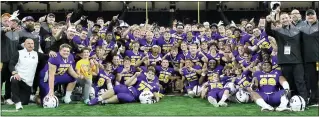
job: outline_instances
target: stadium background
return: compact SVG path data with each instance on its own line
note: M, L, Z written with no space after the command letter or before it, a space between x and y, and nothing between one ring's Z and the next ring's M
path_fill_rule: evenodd
M259 1L231 2L221 2L216 1L186 2L178 1L180 2L165 2L162 1L158 2L147 2L149 22L151 23L156 22L162 26L166 26L170 25L174 18L185 23L190 23L197 22L198 16L198 7L200 10L200 22L208 21L217 23L218 21L222 19L220 9L221 8L226 17L230 20L232 20L236 23L239 23L240 19L245 18L250 19L255 17L255 21L261 17L265 17L269 12L269 2ZM36 19L49 13L54 13L56 16L56 21L60 21L64 20L67 13L72 12L78 8L77 4L74 2L1 2L1 9L2 13L7 12L13 13L12 12L18 9L20 10L20 17L31 15ZM104 1L106 2L84 2L84 15L87 15L89 20L95 21L97 17L102 17L106 20L110 20L115 14L120 14L123 7L122 3L118 1L114 1L110 2ZM126 15L125 18L128 24L139 24L145 22L146 2L127 2L130 9ZM319 2L305 1L303 2L282 2L281 10L287 12L293 9L298 9L304 15L305 10L311 8L315 9L318 13Z
M232 103L228 108L215 108L208 103L207 100L197 99L193 99L186 97L165 97L160 103L151 105L142 105L137 103L112 105L89 107L81 103L68 105L62 104L56 109L44 109L34 105L29 105L19 112L15 111L14 106L2 105L1 111L2 109L1 115L26 116L39 116L43 115L56 116L78 116L89 115L93 116L110 115L114 116L117 115L123 116L127 115L136 116L154 116L159 115L170 116L174 115L183 116L205 116L210 115L227 116L249 116L253 115L260 116L318 116L318 108L312 108L303 112L272 112L268 113L264 112L260 112L260 108L255 103L247 104L236 104ZM199 2L200 14L200 22L208 21L211 22L217 22L222 19L221 14L224 13L228 20L232 20L239 24L240 19L245 18L249 19L254 18L256 22L261 17L266 16L269 12L269 2L265 2L261 1L257 2L224 2L211 1L207 2ZM148 17L151 23L156 22L161 26L168 26L175 19L176 19L185 23L197 23L198 15L198 2L148 2ZM20 12L20 19L25 16L32 16L36 19L49 13L54 13L56 16L56 21L63 21L67 14L77 9L77 3L73 2L1 2L1 13L7 12L11 13L19 8ZM102 16L106 20L110 20L115 15L121 13L122 6L122 2L84 2L84 15L87 15L89 20L95 21L96 18ZM126 15L124 20L130 24L139 24L145 22L145 2L130 2L129 5L130 9ZM314 8L318 13L319 2L304 1L306 2L283 2L282 9L284 11L290 11L295 8L299 10L303 14L307 8ZM221 8L221 6L224 9L220 13ZM173 10L175 12L169 12Z

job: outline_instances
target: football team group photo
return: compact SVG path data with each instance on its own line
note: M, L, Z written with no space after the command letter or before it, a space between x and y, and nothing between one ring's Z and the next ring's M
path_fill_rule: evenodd
M12 116L182 116L318 116L319 56L319 24L316 13L319 9L319 1L147 1L1 1L1 115Z

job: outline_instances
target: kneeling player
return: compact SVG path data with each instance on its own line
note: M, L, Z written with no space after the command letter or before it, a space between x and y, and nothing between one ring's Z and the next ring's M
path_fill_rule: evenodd
M214 73L212 77L208 77L208 82L204 83L203 85L202 98L208 93L208 101L216 107L223 106L227 106L227 103L225 102L230 95L230 93L229 95L230 89L228 88L224 88L223 84L220 81L218 73ZM216 102L219 101L218 103Z
M180 69L180 74L183 76L182 81L184 82L185 78L187 82L187 83L185 87L186 87L188 95L189 96L193 98L196 94L198 92L194 92L193 89L194 87L199 85L199 79L198 75L201 75L202 71L200 66L194 66L193 62L189 59L188 58L185 62L185 68Z
M148 77L152 75L147 75L147 79L146 77L141 77L140 72L136 72L133 76L125 81L125 85L122 85L122 84L114 86L114 88L107 91L105 93L98 97L90 101L88 105L95 105L102 101L105 103L129 103L137 101L139 99L139 95L144 91L149 91L153 92L153 93L156 98L156 102L160 101L159 100L159 96L157 92L159 91L159 87L158 87L157 83L153 83L153 81L155 78L156 77ZM149 69L147 74L153 74L153 76L154 76L155 70L156 69Z
M71 98L70 97L74 88L76 83L76 79L74 78L83 78L78 75L74 70L72 66L72 65L75 61L72 55L70 55L71 46L70 46L66 44L61 44L59 53L57 53L57 57L51 58L48 60L48 64L41 70L40 75L40 91L41 103L45 96L49 96L54 97L54 86L58 84L68 84L65 95L64 100L65 103L69 103L71 102Z
M266 62L262 64L262 70L264 71L258 71L254 73L253 77L253 87L257 87L258 91L254 91L250 90L252 98L256 103L258 105L262 107L261 111L269 110L267 111L272 111L274 110L273 106L278 106L275 111L290 111L290 109L286 107L289 102L288 97L287 99L287 94L289 90L289 85L285 78L282 76L280 71L276 70L272 70L271 62Z

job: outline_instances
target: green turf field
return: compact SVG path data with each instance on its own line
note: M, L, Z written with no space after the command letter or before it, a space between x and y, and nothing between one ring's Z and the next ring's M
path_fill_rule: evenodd
M241 104L229 103L229 107L222 107L216 108L209 104L207 100L202 99L177 96L171 97L165 96L159 103L147 105L137 103L125 104L119 104L99 105L91 107L87 106L83 104L61 104L58 108L54 109L44 109L39 107L35 105L24 106L24 109L14 113L15 108L14 106L2 105L2 115L7 116L11 115L16 116L79 116L85 116L83 115L92 116L108 116L106 115L114 116L118 115L119 116L131 115L132 116L156 116L160 115L165 116L174 116L172 115L181 116L209 116L207 115L216 116L223 116L227 115L232 116L249 116L253 115L260 116L318 116L318 108L313 107L308 110L304 112L261 112L259 107L254 104Z

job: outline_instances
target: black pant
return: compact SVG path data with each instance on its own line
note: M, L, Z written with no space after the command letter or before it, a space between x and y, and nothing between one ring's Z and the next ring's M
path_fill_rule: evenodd
M9 69L9 65L8 67L9 63L8 62L4 62L2 67L1 76L1 88L2 90L2 85L5 81L5 92L4 99L10 99L11 97L11 87L10 78L12 74L11 73Z
M304 69L305 67L305 72L306 84L309 95L310 93L309 97L311 102L318 102L318 76L319 78L318 73L316 70L316 63L314 62L312 63L305 63Z
M12 100L14 103L21 102L23 106L24 105L27 105L29 103L30 99L31 91L31 87L27 85L24 81L19 81L13 78L11 81L12 98Z
M289 84L290 88L292 91L291 95L299 95L305 99L306 102L308 93L305 82L304 73L304 69L303 64L280 64L283 76L287 79L287 81Z
M33 82L32 91L31 91L33 95L35 95L39 86L40 80L39 75L40 77L39 73L40 75L40 70L37 70L35 74L34 81Z

